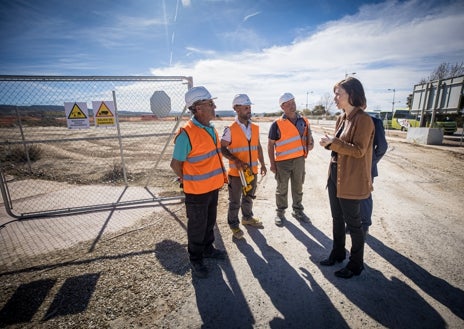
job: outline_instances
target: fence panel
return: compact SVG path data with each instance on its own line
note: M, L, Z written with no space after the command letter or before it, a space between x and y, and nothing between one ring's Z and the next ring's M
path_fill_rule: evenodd
M0 76L0 186L5 207L11 216L22 218L132 206L163 200L178 199L182 197L169 166L172 152L173 137L182 119L186 119L184 105L184 94L192 85L191 77L82 77L24 76Z

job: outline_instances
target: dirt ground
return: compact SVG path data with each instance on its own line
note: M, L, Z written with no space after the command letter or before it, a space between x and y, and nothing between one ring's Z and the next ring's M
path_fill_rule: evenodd
M186 221L184 205L180 203L159 206L131 218L133 225L56 250L32 256L21 254L21 241L17 242L17 260L0 266L0 326L15 328L436 328L464 328L464 282L462 254L464 247L464 148L412 145L388 132L389 150L379 166L380 175L375 181L373 222L365 247L365 271L358 277L346 280L335 277L333 272L344 266L320 267L318 262L329 254L331 247L331 218L325 186L330 152L318 146L309 154L304 189L304 210L312 220L311 224L300 223L289 215L282 228L273 224L275 180L271 172L260 180L254 210L264 223L264 229L244 228L245 239L237 241L232 239L227 223L227 189L221 190L215 246L227 250L228 259L223 261L206 261L211 273L207 279L196 279L191 277L186 249ZM266 149L268 123L261 123L261 141ZM33 220L37 234L51 226L42 225L47 219ZM324 129L323 121L314 124L315 140L319 139ZM108 225L113 214L105 214L99 225ZM76 221L75 217L55 219L57 223L72 219ZM1 230L10 230L13 224L6 224ZM218 122L217 127L220 132L225 122ZM90 221L96 215L88 214L84 218ZM13 225L32 225L28 222Z

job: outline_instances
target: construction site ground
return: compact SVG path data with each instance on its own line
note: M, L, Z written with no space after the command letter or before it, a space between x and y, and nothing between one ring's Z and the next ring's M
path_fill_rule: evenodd
M2 206L0 213L0 326L11 328L458 328L464 327L464 282L462 252L464 248L464 148L460 131L439 146L410 144L405 141L405 133L387 131L388 152L379 164L380 176L375 180L373 221L365 246L365 271L359 276L346 280L335 277L333 273L347 263L322 268L318 263L330 253L332 242L332 226L326 184L330 152L317 145L307 158L303 203L312 223L300 223L288 214L283 227L274 226L276 182L272 173L260 179L253 212L265 222L262 229L243 227L245 239L235 241L227 224L227 188L221 189L216 232L216 246L227 251L228 259L216 261L208 259L209 277L205 279L192 278L188 262L185 208L182 201L109 211L21 220L10 217ZM314 136L317 142L324 132L332 132L333 122L313 121ZM266 151L269 122L260 122L262 144ZM222 120L215 123L219 131L230 122ZM347 236L347 250L351 242Z

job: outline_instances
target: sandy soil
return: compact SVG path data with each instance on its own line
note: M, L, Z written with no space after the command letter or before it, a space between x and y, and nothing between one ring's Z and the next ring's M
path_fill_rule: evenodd
M185 229L186 225L185 210L182 204L163 206L138 219L132 227L105 235L98 240L83 241L68 248L32 257L18 256L18 262L0 268L0 324L18 328L135 328L460 328L464 327L464 279L461 252L464 248L464 232L463 217L464 155L461 148L429 147L405 143L399 138L389 136L389 150L379 166L380 176L375 180L373 225L367 240L365 254L366 270L358 277L348 280L337 278L332 274L344 264L328 268L319 266L318 262L327 256L331 248L331 220L325 183L327 175L329 152L317 146L308 158L304 195L305 211L312 220L312 224L302 224L289 216L282 228L273 224L275 180L272 173L260 180L254 214L264 219L265 229L245 228L245 240L234 241L226 222L227 194L225 189L221 192L216 245L229 253L226 261L208 261L210 277L202 280L191 277L187 262ZM268 123L262 123L262 143L266 145ZM323 131L320 127L314 131L317 141Z

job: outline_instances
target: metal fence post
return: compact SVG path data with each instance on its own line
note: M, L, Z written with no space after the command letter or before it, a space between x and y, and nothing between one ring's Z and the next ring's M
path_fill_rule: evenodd
M20 115L18 110L18 106L15 106L16 113L18 120L19 129L20 129L21 138L24 150L26 157L29 170L29 173L32 173L31 160L30 162L29 152L25 139Z
M117 128L117 133L118 137L120 154L121 158L121 164L123 172L124 181L127 187L128 183L127 180L126 167L124 158L124 154L122 145L122 141L119 122L119 117L116 100L116 95L114 90L113 89L112 93L115 110L115 120Z

